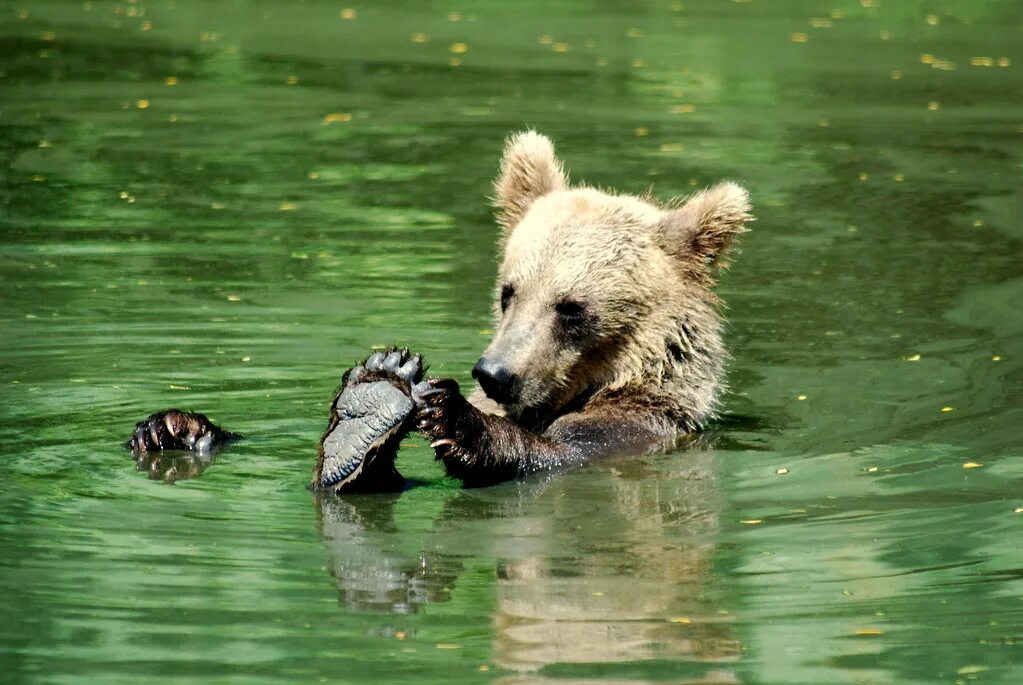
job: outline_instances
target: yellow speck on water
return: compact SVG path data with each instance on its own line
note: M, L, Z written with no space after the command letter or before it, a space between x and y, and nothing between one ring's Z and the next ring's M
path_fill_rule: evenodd
M874 628L861 628L855 630L855 635L860 636L879 636L884 634L884 631L878 628Z
M552 46L553 51L560 53L564 53L569 51L570 47L568 43L558 42Z
M973 227L978 228L983 227L985 222L981 219L975 219L973 223Z
M468 51L468 47L466 43L457 42L452 44L451 44L449 48L450 52L457 54L463 54Z
M933 26L940 24L940 16L933 14L928 14L926 17L926 24Z
M170 123L176 123L178 120L178 115L174 114L170 114L172 115L169 115L168 120Z
M825 128L830 126L830 120L826 118L822 118L818 119L817 124L820 127Z
M480 335L493 335L494 331L493 329L482 329L478 331Z
M190 386L177 385L171 384L170 386L169 384L169 389L176 390L183 390L185 391L190 390Z
M941 408L941 412L946 413L955 411L955 408L950 406L945 406Z
M645 127L637 127L634 131L635 136L640 137L644 137L649 134L649 130Z
M975 674L987 671L989 667L985 665L968 665L958 668L956 672L959 675L964 675Z
M876 0L860 0L861 6L865 8L875 8L879 7L880 3Z
M605 593L600 591L598 591L592 593L592 596L599 597L605 596Z
M488 672L490 669L489 665L485 664L481 664L477 669L481 672Z
M903 74L901 70L895 70L891 72L891 79L894 80L900 80L903 78Z
M150 100L146 99L140 99L135 102L137 109L148 109L150 106Z
M1014 509L1014 513L1023 513L1023 507L1017 507Z
M45 181L45 176L39 174L35 174L30 178L34 182L41 182Z
M178 84L178 80L176 76L169 76L165 78L164 82L166 86L175 86Z
M462 59L457 57L450 57L448 61L448 65L454 67L459 67L462 63Z
M683 145L676 143L665 143L660 145L659 151L663 153L668 153L681 152L683 149Z
M689 617L675 617L667 619L672 623L681 624L691 624L692 622Z
M865 469L865 471L869 473L873 473L878 471L878 467L876 466L870 466Z
M353 8L343 8L339 13L339 17L343 20L353 20L357 18L357 11Z
M782 468L779 468L774 472L778 475L786 475L789 473L789 469L784 467L780 467Z
M130 193L126 191L120 191L118 195L119 199L127 199L130 195Z
M971 461L965 462L962 466L962 468L967 469L971 469L978 468L982 467L982 464L976 462Z
M941 59L937 59L931 66L935 69L946 71L950 71L955 70L956 66L954 62L947 60Z
M244 363L251 361L251 356L244 356L246 357L242 357L240 361Z
M922 355L918 354L914 354L906 358L907 363L908 362L915 362L920 360Z
M352 119L352 114L350 113L333 112L324 116L322 124L328 124L346 122L350 122Z
M1010 66L1011 62L1009 58L1004 56L999 58L997 63L999 67L1006 68Z
M447 650L460 649L461 645L450 643L438 643L434 646L438 649Z
M879 38L886 41L891 39L892 35L891 31L887 30L882 30L879 34Z
M411 39L412 42L421 44L429 41L429 38L427 34L419 32L412 34Z
M691 104L682 104L670 107L670 112L675 114L682 113L691 113L695 111L695 106Z
M319 172L315 171L309 171L307 174L307 178L310 180L315 180L319 179L320 175Z
M930 101L927 106L928 110L933 111L940 109L940 103L936 101Z
M296 75L289 75L286 80L287 85L296 85L299 81L299 77Z
M462 20L463 16L460 12L454 11L448 13L447 17L448 21L453 22L457 22Z
M926 53L920 55L919 61L923 64L929 64L927 65L933 64L936 59L935 55Z
M40 34L39 37L40 40L50 42L55 40L56 36L54 32L50 31L47 31Z
M142 31L149 31L151 30L153 25L151 21L146 20L142 22L141 27L140 27Z
M800 401L806 400L808 396L804 394L799 394L796 399Z
M543 34L537 37L537 43L544 45L548 45L552 44L554 39L551 35Z
M827 18L811 18L810 24L814 28L832 28L832 21Z
M399 630L395 632L394 637L399 640L403 640L407 637L407 633L404 631Z
M17 14L18 18L18 19L23 20L28 18L29 14L28 10L24 9L19 9Z
M228 295L226 299L230 302L237 302L241 301L241 297L237 295Z
M988 56L975 56L970 58L970 62L971 66L984 67L992 67L995 65L995 61L992 57Z
M764 521L761 519L745 519L740 521L740 523L748 525L757 525L762 523Z
M991 361L996 362L1002 361L1002 357L999 355L994 355L991 357Z
M789 35L789 41L796 43L807 43L809 38L808 34L801 32L794 32Z
M867 181L869 178L869 174L866 172L860 172L857 178L861 181Z
M290 202L283 202L279 207L279 211L293 211L297 209L297 204Z
M43 139L38 142L38 147L44 149L53 148L52 144L49 140Z
M212 202L210 206L212 210L213 209L216 210L220 210L224 209L226 205L224 203L218 202Z

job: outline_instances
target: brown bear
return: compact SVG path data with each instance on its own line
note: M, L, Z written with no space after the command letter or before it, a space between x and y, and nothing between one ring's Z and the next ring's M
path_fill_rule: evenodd
M542 471L568 467L605 456L639 454L670 447L679 435L700 429L715 413L724 385L725 350L720 302L711 289L729 248L751 218L747 191L733 183L722 183L682 201L659 204L648 197L614 194L585 186L571 186L549 138L529 130L508 139L494 188L503 255L495 296L496 336L472 371L481 388L466 400L454 379L421 379L421 360L404 349L377 353L349 372L332 406L330 425L322 440L313 487L332 491L392 489L402 482L392 463L401 435L414 428L425 434L448 473L469 486L485 485ZM149 434L140 423L136 435Z

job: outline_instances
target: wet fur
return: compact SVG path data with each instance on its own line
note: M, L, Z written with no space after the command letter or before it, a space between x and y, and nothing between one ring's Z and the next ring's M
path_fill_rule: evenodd
M725 349L719 299L710 290L734 240L751 218L747 192L734 183L723 183L685 199L657 205L648 198L612 194L584 186L572 187L550 141L533 131L509 138L494 187L498 221L503 228L503 257L495 297L496 336L485 355L500 356L522 380L519 395L514 402L501 406L478 392L465 401L453 380L431 381L420 386L418 428L427 434L449 473L470 485L481 485L544 470L569 466L605 455L662 449L681 434L697 430L714 417L724 385ZM570 337L559 326L553 307L565 297L586 302L586 333ZM515 286L507 312L501 310L501 291Z

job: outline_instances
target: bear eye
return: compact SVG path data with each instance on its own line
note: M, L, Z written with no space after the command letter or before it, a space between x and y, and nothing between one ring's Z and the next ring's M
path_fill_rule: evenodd
M514 287L510 284L502 284L501 297L501 311L505 312L510 303L510 301L514 294Z
M586 313L586 308L585 304L576 300L569 299L565 299L558 302L555 306L555 310L562 321L567 324L574 324L582 321Z

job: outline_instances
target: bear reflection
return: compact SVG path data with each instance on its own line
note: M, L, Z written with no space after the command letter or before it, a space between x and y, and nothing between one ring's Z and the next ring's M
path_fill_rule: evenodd
M719 510L714 452L693 450L687 453L598 465L540 482L522 482L484 489L453 492L430 525L414 520L400 527L395 524L394 510L398 497L369 496L320 500L321 521L342 601L359 609L406 613L428 604L447 601L466 559L489 559L496 569L496 606L488 607L495 619L494 663L511 671L531 671L553 665L685 660L694 663L702 682L735 682L726 664L738 658L741 650L728 616L717 603L711 573ZM415 515L415 490L404 495L409 513Z

